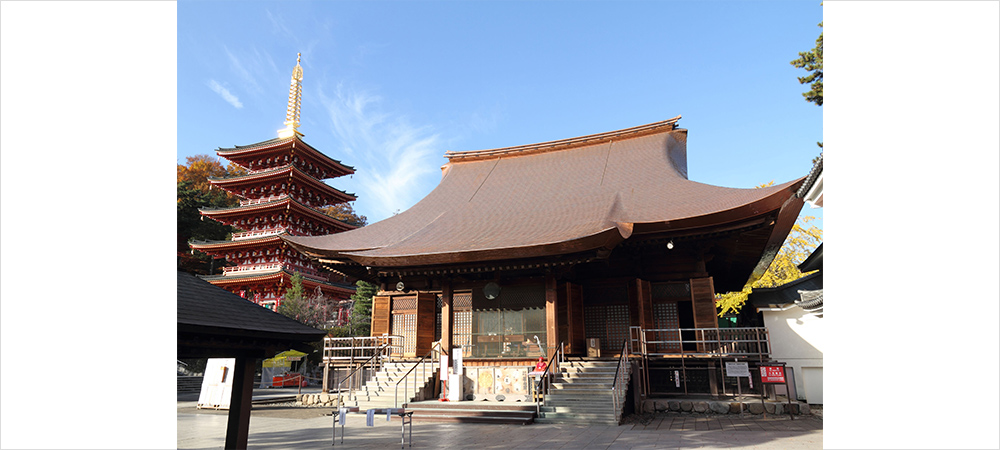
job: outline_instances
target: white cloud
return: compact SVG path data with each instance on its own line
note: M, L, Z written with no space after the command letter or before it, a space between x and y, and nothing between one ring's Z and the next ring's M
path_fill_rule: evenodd
M263 91L255 78L252 74L250 70L247 69L241 60L226 47L223 48L228 57L231 64L232 71L242 79L246 86L246 90L251 92L262 93Z
M226 88L221 85L213 79L207 83L208 87L222 97L225 101L229 103L236 108L239 109L243 107L243 105L238 98L234 95Z
M348 157L348 163L356 167L355 179L358 185L358 199L356 206L361 213L367 215L371 223L387 218L397 211L406 210L429 192L440 179L438 169L441 161L436 161L443 154L441 137L429 126L413 125L405 116L389 113L381 109L382 100L379 96L346 88L341 83L331 95L327 97L320 87L319 97L330 116L332 132L343 146L337 151L343 151Z

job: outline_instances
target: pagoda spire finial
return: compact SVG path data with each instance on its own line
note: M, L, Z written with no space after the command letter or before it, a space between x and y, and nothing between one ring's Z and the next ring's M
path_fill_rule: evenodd
M300 123L301 96L302 92L301 82L303 78L303 71L300 64L301 60L301 53L298 53L296 65L293 70L285 121L286 128L278 131L279 138L287 138L295 135L304 136L298 130Z

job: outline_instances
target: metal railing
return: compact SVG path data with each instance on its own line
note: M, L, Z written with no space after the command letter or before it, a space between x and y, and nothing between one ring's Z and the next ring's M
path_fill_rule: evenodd
M390 347L388 343L383 343L378 348L375 354L357 367L338 383L337 390L337 394L339 398L343 398L343 384L348 381L347 401L353 400L355 388L359 389L367 377L364 376L365 369L368 369L369 374L373 374L377 372L385 362L389 362L391 357ZM338 406L343 402L338 401ZM359 376L354 376L360 374Z
M536 388L539 392L534 393L537 395L541 394L541 402L536 402L536 414L540 415L541 407L545 406L545 399L551 387L551 381L553 369L564 363L564 342L561 341L557 349L550 355L544 372L541 376L541 383L544 383L544 388L541 386L536 386Z
M626 399L625 395L627 391L627 384L629 380L630 368L628 357L628 349L629 339L625 338L623 342L611 390L612 392L612 403L613 414L616 421L620 424L623 404Z
M327 364L353 366L361 361L366 360L383 352L387 353L386 359L393 353L398 353L401 346L402 336L394 335L384 335L380 336L358 337L348 337L338 338L328 337L324 338L324 345L323 362Z
M419 367L422 381L427 379L427 372L429 369L432 376L435 370L434 366L437 362L439 358L434 355L440 356L442 354L448 355L443 352L440 345L440 341L433 343L431 350L427 354L422 357L403 375L401 379L396 382L394 392L394 407L399 408L399 394L398 390L401 382L404 386L404 398L409 401L409 384L410 375ZM418 380L414 379L414 395L416 395L418 388L416 384Z
M769 355L770 348L768 328L700 328L644 329L633 326L629 338L633 346L638 345L638 353L650 356L670 356L674 355L689 356L755 356L762 358ZM689 348L685 349L685 344L689 344Z

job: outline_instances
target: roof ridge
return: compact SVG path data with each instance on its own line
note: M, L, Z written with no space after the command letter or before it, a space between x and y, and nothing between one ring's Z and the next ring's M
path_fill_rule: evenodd
M667 127L671 130L677 129L677 123L681 118L680 114L673 118L658 122L612 131L576 137L525 145L482 150L464 151L457 152L453 151L447 151L444 156L452 162L456 161L478 159L497 156L517 154L524 154L578 147L615 139L627 136L649 134Z

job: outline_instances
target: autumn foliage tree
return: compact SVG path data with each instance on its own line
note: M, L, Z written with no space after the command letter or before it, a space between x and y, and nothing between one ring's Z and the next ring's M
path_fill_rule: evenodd
M319 209L319 211L329 216L351 225L362 227L367 225L367 217L356 213L353 207L350 203L342 203L335 205L327 206Z
M754 288L771 288L793 281L805 275L796 266L802 263L822 241L822 230L811 223L816 217L808 216L800 216L792 228L775 258L762 276L754 282L744 286L743 290L717 294L716 301L720 317L728 313L739 313ZM758 188L773 185L773 181L756 187Z
M198 209L205 208L220 208L238 205L238 198L220 189L212 189L207 177L221 177L245 174L245 170L232 164L225 167L215 159L207 155L199 155L186 158L187 165L177 165L177 244L178 268L192 273L205 274L210 272L216 267L209 256L198 252L191 252L187 245L190 240L222 240L227 238L230 233L234 232L235 228L210 220L203 220Z

